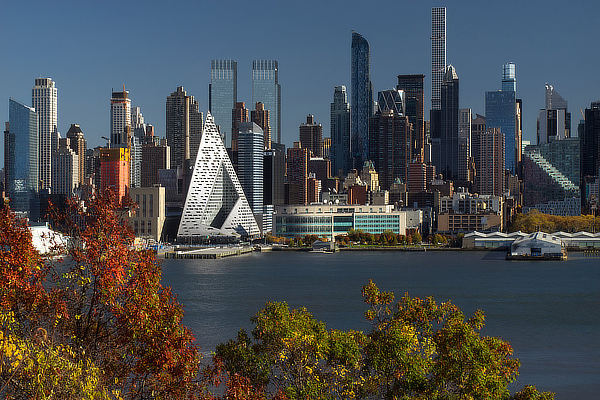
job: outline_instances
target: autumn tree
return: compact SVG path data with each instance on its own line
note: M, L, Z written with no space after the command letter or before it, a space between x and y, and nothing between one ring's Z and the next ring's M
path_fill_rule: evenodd
M160 284L160 267L153 253L134 249L132 232L125 218L132 206L126 199L118 200L112 191L107 191L88 202L84 208L76 202L69 202L67 212L53 215L52 220L70 235L69 245L62 248L58 242L56 251L61 250L68 256L61 259L40 256L32 245L30 233L24 221L17 218L8 210L0 211L0 277L3 283L0 288L0 303L4 315L12 319L1 328L4 337L18 337L25 361L39 355L54 357L52 363L64 365L61 369L97 377L100 393L117 393L124 398L175 397L180 398L199 392L195 380L198 372L200 357L191 332L182 325L183 309L169 289ZM23 367L18 374L5 367L0 374L2 384L11 387L11 391L25 397L30 393L25 381L31 378ZM53 381L51 372L43 375L47 381L40 383L55 391L71 372L64 378ZM25 366L33 373L50 367L26 362ZM44 332L44 341L35 340L36 332Z
M411 399L505 399L511 398L507 385L514 381L518 373L519 361L514 357L510 344L500 339L481 335L485 315L480 311L467 318L458 307L450 302L437 303L433 298L422 299L406 295L394 304L394 293L382 291L371 281L363 287L363 298L368 307L364 317L373 324L368 333L327 329L324 323L315 319L305 308L290 309L286 303L268 303L252 320L255 326L250 337L243 329L237 338L218 346L216 354L229 374L246 377L250 385L257 388L268 397L283 393L290 399L341 399L356 398ZM511 397L518 400L553 399L553 393L539 393L534 387L527 387Z

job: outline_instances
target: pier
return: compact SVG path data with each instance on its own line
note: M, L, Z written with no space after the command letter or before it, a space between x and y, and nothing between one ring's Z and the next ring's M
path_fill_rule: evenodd
M218 247L198 248L186 250L178 250L167 252L164 255L166 259L219 259L225 257L235 256L250 253L254 251L254 247L245 246L241 247Z

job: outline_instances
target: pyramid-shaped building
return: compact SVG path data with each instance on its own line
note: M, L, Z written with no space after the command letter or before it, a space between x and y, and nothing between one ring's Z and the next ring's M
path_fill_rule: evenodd
M177 236L179 240L187 241L209 236L223 235L232 236L255 236L261 233L247 200L211 114L207 113L199 148L180 223Z

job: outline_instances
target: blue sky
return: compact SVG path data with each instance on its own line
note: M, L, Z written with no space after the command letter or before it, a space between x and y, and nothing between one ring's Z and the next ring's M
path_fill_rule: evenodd
M253 58L279 59L282 94L282 139L287 145L298 139L298 126L309 112L324 126L324 135L329 137L329 109L335 85L345 84L349 89L351 31L355 30L365 36L371 45L372 80L375 92L395 87L397 74L422 73L426 74L426 108L430 106L430 7L447 6L447 61L455 66L460 79L460 107L471 107L474 113L484 113L484 91L500 89L501 65L510 60L517 64L518 96L524 100L524 139L534 139L537 114L544 102L544 82L550 82L569 103L575 132L581 110L600 97L600 56L597 29L600 17L600 1L433 1L383 0L378 2L356 1L211 1L129 2L108 0L95 2L75 1L50 1L7 2L1 6L0 37L1 60L0 71L0 122L8 120L8 98L13 97L27 104L31 104L31 89L35 76L51 76L59 87L59 130L64 135L71 123L80 123L91 147L102 144L101 136L108 136L110 92L125 84L130 91L134 104L140 106L147 122L154 124L158 135L164 136L165 98L180 84L197 98L203 111L207 110L210 59L231 58L238 60L238 101L250 102L250 71Z

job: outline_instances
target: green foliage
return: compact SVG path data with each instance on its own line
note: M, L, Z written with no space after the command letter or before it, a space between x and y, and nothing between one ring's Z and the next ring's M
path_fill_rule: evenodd
M305 308L290 309L286 303L268 303L252 320L255 326L251 337L241 330L237 338L219 346L216 354L230 375L247 377L250 384L268 397L283 393L290 399L336 399L359 398L408 399L509 399L508 384L514 381L518 373L519 361L513 357L511 345L498 338L482 336L481 331L484 326L484 314L480 310L468 319L452 302L438 303L432 298L421 299L405 295L394 305L394 293L382 291L371 281L363 287L363 298L368 307L364 317L373 325L368 333L327 329L325 324L315 319ZM531 386L511 396L516 400L549 400L555 397L550 393L541 393Z
M0 397L9 399L17 396L31 398L70 398L103 399L121 399L119 390L108 391L101 383L101 371L93 364L89 358L79 354L70 347L62 344L55 345L47 336L47 332L41 329L31 334L22 331L21 327L16 321L12 312L0 311L0 386L2 390Z
M539 213L536 209L526 214L517 214L514 218L509 228L509 232L514 232L521 231L527 233L531 233L539 230L545 232L551 233L560 231L571 232L585 231L592 232L600 232L600 217L595 218L591 215L571 216L558 216Z

